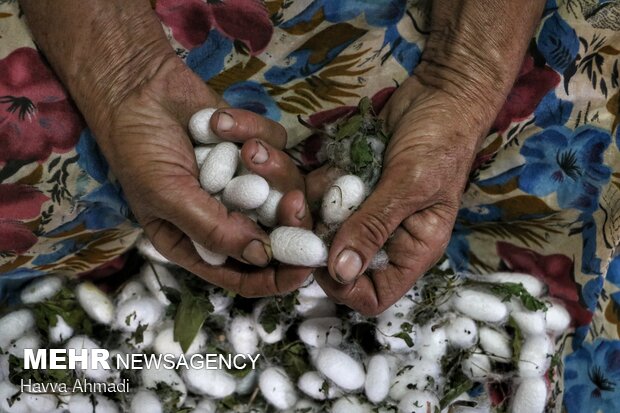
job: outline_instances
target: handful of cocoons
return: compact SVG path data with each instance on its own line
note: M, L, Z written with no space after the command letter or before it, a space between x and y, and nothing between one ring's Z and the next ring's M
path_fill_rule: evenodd
M222 141L210 128L210 120L216 110L208 107L197 112L191 117L188 127L190 134L197 145L195 149L196 160L200 170L200 183L203 189L219 199L229 209L242 212L249 216L257 216L258 222L268 229L276 228L271 232L270 240L274 258L282 263L312 267L326 266L327 245L338 226L354 213L370 193L380 174L384 148L389 138L382 130L382 121L377 118L368 99L363 99L360 103L358 114L334 124L322 131L325 138L324 147L320 153L324 161L339 168L343 174L326 189L321 207L321 220L330 229L321 238L309 230L286 227L277 227L277 209L283 194L271 187L264 178L250 172L243 166L239 156L239 148L234 143ZM212 265L222 265L228 257L194 243L197 252L204 261ZM374 269L387 265L387 256L383 251L370 267Z
M513 387L502 404L511 413L541 413L555 396L548 383L558 367L554 344L567 331L571 318L560 302L545 296L547 287L531 288L538 280L527 274L477 276L457 275L437 269L425 275L406 295L376 318L366 318L342 308L338 310L314 280L288 296L252 300L232 297L177 268L149 262L114 293L106 293L90 282L76 282L53 276L40 278L22 288L22 304L0 317L0 401L2 411L104 412L171 411L216 412L391 412L463 411L493 411L487 392L477 390L472 398L466 391L477 386L483 390L488 383L508 382ZM25 348L108 349L113 356L133 353L170 354L174 359L218 351L226 355L250 354L258 357L255 370L218 370L180 367L176 370L152 367L127 376L127 371L85 368L80 362L67 378L83 377L92 382L119 382L125 377L131 377L130 393L33 397L23 394L11 409L1 400L18 392L19 379L24 373L9 358L21 359ZM202 308L205 321L182 347L174 332L193 325L177 315L182 306L174 295L180 295L182 301L207 300L212 306ZM523 328L517 320L525 314L538 321L536 328ZM56 319L55 325L41 324L41 319ZM480 309L494 309L493 318ZM61 307L63 315L48 311ZM192 319L197 311L182 313Z

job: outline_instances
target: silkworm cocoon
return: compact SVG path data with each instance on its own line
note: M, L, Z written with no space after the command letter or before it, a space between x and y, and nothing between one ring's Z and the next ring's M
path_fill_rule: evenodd
M0 354L0 382L9 378L10 372L9 355L5 353L6 354Z
M417 335L418 339L418 343L416 345L416 350L421 357L433 360L439 360L444 356L447 350L448 339L444 328L436 326L432 322L421 327Z
M180 291L180 285L168 268L158 264L151 264L147 263L140 269L140 280L159 302L165 306L169 305L170 302L163 290L164 287L174 289Z
M115 309L114 305L108 296L100 289L91 282L83 282L76 287L75 293L79 303L86 313L94 320L99 323L108 325L113 321Z
M248 316L236 315L232 320L228 328L227 335L228 340L237 354L255 354L258 350L259 338L252 318Z
M130 413L140 413L144 412L155 413L163 413L163 406L161 401L157 395L153 391L142 389L136 392L132 399L130 407Z
M372 407L365 403L360 402L358 398L354 396L347 396L341 398L334 402L331 408L330 413L369 413L373 412Z
M383 270L388 267L389 261L389 256L385 250L381 249L375 255L371 260L367 268L371 270L376 270L378 271Z
M58 401L54 395L48 394L41 394L29 393L23 392L21 396L30 409L31 413L46 413L53 412L57 405Z
M298 303L295 304L295 309L298 314L304 318L323 317L335 316L337 311L336 305L330 298L310 298L298 296Z
M254 307L253 314L254 321L256 330L260 338L264 343L271 344L281 341L284 337L284 326L281 322L276 325L274 330L268 333L264 328L260 322L261 313L263 309L267 303L267 300L263 300Z
M312 278L310 278L310 281L298 290L298 298L313 298L318 299L323 298L327 298L326 294L320 285Z
M531 336L526 338L523 344L519 355L518 368L518 372L521 377L529 378L534 377L539 377L546 373L549 368L554 349L551 340L545 335L540 336Z
M239 161L239 151L236 145L231 142L222 142L214 147L208 154L200 171L200 182L202 187L209 193L214 194L223 190L233 177L237 168Z
M363 181L357 175L344 175L337 179L326 192L323 198L321 210L323 221L328 224L336 224L345 221L359 207L366 197L366 189Z
M439 402L437 398L433 393L427 391L413 390L409 390L400 401L398 405L399 413L424 413L439 411Z
M479 333L479 342L480 346L485 352L489 356L493 359L503 362L509 362L512 356L512 346L509 338L506 334L486 326L481 326Z
M538 311L534 312L530 311L517 311L510 314L521 331L525 336L537 335L541 335L545 333L546 328L545 313L542 311Z
M548 304L548 308L545 313L546 325L547 332L548 331L555 335L563 333L569 326L571 319L570 315L566 309L561 304L550 302Z
M201 168L209 153L212 149L213 149L214 145L206 145L204 146L199 146L194 148L194 151L197 165L199 169Z
M184 402L187 396L187 388L184 382L175 370L162 368L164 367L162 366L157 367L151 363L151 366L146 366L141 372L142 383L145 388L153 388L157 387L157 383L162 383L166 384L181 394L177 406L180 407ZM204 370L208 372L213 370Z
M0 411L8 413L30 413L30 408L27 403L25 399L21 395L17 397L13 402L11 398L22 390L7 380L0 382Z
M306 399L301 399L290 409L283 411L289 413L321 413L325 410L314 402Z
M45 276L40 278L39 278L30 283L21 291L20 296L22 303L27 304L40 302L51 298L60 291L63 282L61 278L54 276Z
M407 393L411 389L423 390L431 383L438 383L442 374L440 364L435 360L431 360L423 358L417 358L409 362L409 364L401 368L392 380L389 392L390 397L395 400L401 400Z
M374 403L380 403L388 396L392 377L391 373L390 364L387 358L384 355L378 354L369 358L367 365L366 378L364 388L367 399Z
M226 313L233 302L233 299L221 290L210 290L208 297L210 301L214 308L213 314L222 314Z
M116 370L112 369L105 369L103 365L97 364L93 369L92 361L94 357L93 350L102 348L91 339L84 335L79 335L71 338L65 345L66 349L69 350L74 349L77 355L86 353L89 361L85 364L80 361L76 361L75 366L75 371L82 372L89 380L97 382L104 382L115 379L118 375Z
M478 329L476 323L471 318L460 316L450 319L445 329L447 338L450 344L454 347L462 349L468 349L475 345L478 339Z
M335 385L331 384L316 371L308 371L300 376L297 384L300 390L307 395L317 400L323 400L336 398L341 396L342 392Z
M299 337L306 345L314 347L333 346L335 347L341 344L343 337L343 327L341 319L336 317L323 317L321 318L314 318L308 319L299 324L298 331Z
M280 227L273 230L270 235L271 246L274 258L283 263L311 267L325 266L328 254L327 248L321 239L311 231L302 228L292 227Z
M262 394L269 403L275 407L282 410L291 408L298 400L295 388L290 379L282 368L276 367L268 367L260 374L259 381L259 387Z
M35 327L35 320L31 311L26 309L22 309L10 313L1 318L0 319L0 348L6 351L11 342L17 339Z
M210 128L210 119L217 109L215 108L205 108L194 113L189 121L188 127L191 137L197 142L204 144L218 143L222 141Z
M69 413L118 413L119 411L118 407L114 402L107 398L98 394L87 395L89 394L76 393L72 396L68 405Z
M20 358L24 359L24 349L31 349L36 352L40 348L41 344L41 340L37 334L33 332L30 332L17 339L13 344L8 347L8 352L14 356Z
M136 331L139 326L153 326L159 322L163 314L164 308L161 303L154 298L148 297L138 297L124 301L118 306L115 319L114 327L123 331L132 333Z
M239 395L246 395L250 394L255 390L258 379L258 370L250 370L245 376L238 379L236 384L235 393Z
M153 346L155 353L164 354L172 354L179 358L182 355L190 355L198 353L201 349L205 347L207 343L207 335L203 330L199 330L187 351L184 353L179 342L174 340L174 328L171 326L159 331L154 341Z
M126 333L122 336L125 344L130 347L127 348L129 352L143 352L150 348L153 343L155 339L155 334L152 329L145 329L140 336L130 333Z
M499 272L497 273L486 274L482 276L476 276L475 279L486 282L495 283L512 283L521 284L529 294L535 297L540 297L545 291L545 285L542 281L531 275L522 273Z
M418 326L412 324L404 319L397 316L400 314L382 313L377 319L377 323L375 332L375 336L378 342L392 352L401 353L407 353L413 351L416 347L418 339ZM404 334L408 335L414 346L410 347L407 341L396 335L402 335ZM411 331L404 327L404 325L411 326Z
M511 413L541 413L545 411L547 396L547 386L544 378L540 377L530 378L521 380L512 399L511 408Z
M508 312L506 305L502 302L500 298L488 293L471 289L464 289L455 293L452 299L452 306L461 313L477 321L492 323L497 323L506 319Z
M192 413L216 413L217 409L215 402L209 399L205 398L203 398L195 407L192 411Z
M233 209L239 209L248 210L260 207L268 199L270 188L266 180L261 176L253 174L238 176L229 181L224 189L222 197L223 203Z
M218 266L222 265L228 259L227 255L221 254L207 249L201 245L194 241L192 242L199 256L206 262L211 265Z
M384 312L379 315L379 317L394 317L402 319L408 319L411 312L415 307L416 303L414 299L411 294L407 294L402 297L395 303L391 306L387 308Z
M117 294L115 298L117 305L130 299L140 297L146 295L151 295L146 290L143 284L135 280L131 280L125 284Z
M359 389L364 386L365 379L365 375L363 367L359 362L347 354L337 349L328 347L323 347L318 353L316 360L316 367L322 374L344 390L351 391Z
M208 396L214 398L224 398L234 393L236 386L235 378L223 370L199 368L182 369L182 375L189 390L196 394Z
M168 265L172 263L158 251L151 242L146 236L141 236L136 243L136 246L141 255L145 257L146 259L154 262L159 264Z
M474 353L464 359L461 365L462 370L465 375L474 381L480 381L485 379L491 375L491 360L486 354Z
M268 196L264 203L256 209L258 217L258 221L262 224L268 227L272 227L276 226L277 222L277 209L280 202L284 194L276 190L272 189L269 192Z

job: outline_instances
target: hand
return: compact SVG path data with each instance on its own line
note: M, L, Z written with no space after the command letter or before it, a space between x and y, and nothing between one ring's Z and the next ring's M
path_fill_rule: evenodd
M121 185L134 215L156 248L170 260L213 283L245 295L263 295L283 293L294 289L303 283L310 270L283 265L259 269L229 263L221 267L212 267L199 258L191 239L213 251L225 254L241 262L255 266L266 267L271 259L269 237L258 225L241 213L228 211L220 202L200 188L197 178L198 170L186 126L192 114L203 107L226 107L225 103L177 58L173 57L162 65L155 75L121 101L113 113L108 127L99 131L102 135L99 141L102 149ZM303 193L303 179L292 161L281 150L286 145L286 132L282 126L248 111L227 108L216 112L211 120L211 127L221 138L244 143L241 154L244 164L252 171L266 178L272 186L285 193L280 209L280 221L282 225L311 227L311 216L307 213Z
M477 147L491 125L514 81L529 40L542 9L542 1L532 0L531 8L511 2L497 2L492 5L462 0L439 0L434 2L431 20L431 34L427 40L422 60L411 77L398 88L381 113L392 136L385 153L382 176L374 191L356 212L342 225L333 239L329 254L328 271L317 271L314 276L330 297L366 315L376 315L398 300L441 256L448 242ZM389 258L388 268L370 273L365 271L373 257L384 244ZM492 21L514 21L513 25L496 25Z

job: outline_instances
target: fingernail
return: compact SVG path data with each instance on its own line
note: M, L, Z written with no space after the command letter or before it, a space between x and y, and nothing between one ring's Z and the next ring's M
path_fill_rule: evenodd
M233 117L229 114L225 112L219 112L218 116L217 129L220 131L228 131L232 129L235 125L236 123Z
M267 265L271 259L270 254L270 247L264 244L258 240L253 240L247 245L242 254L242 258L249 263L255 265L263 267Z
M262 164L268 160L269 156L269 154L267 150L260 142L261 141L257 141L257 149L252 158L251 157L253 163L258 164Z
M296 215L295 215L298 220L303 220L305 217L306 213L306 209L305 202L304 202L301 207L297 212Z
M337 259L335 270L336 270L336 274L339 280L344 283L349 283L357 278L362 268L363 263L359 254L352 250L346 249L340 253Z

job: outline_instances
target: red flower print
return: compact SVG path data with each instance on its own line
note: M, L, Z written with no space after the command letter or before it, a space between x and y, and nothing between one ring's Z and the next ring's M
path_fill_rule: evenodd
M81 117L70 101L67 94L53 73L44 63L35 49L25 47L17 49L5 58L0 60L0 165L10 160L41 161L47 159L52 152L65 153L74 147L83 128Z
M572 325L575 327L590 324L593 314L589 311L581 298L581 288L574 280L574 262L566 256L561 254L542 255L529 249L523 248L504 242L497 242L496 247L499 256L511 271L526 273L536 276L548 286L550 296L559 299L571 315Z
M210 30L215 29L230 39L241 41L249 50L252 55L260 54L267 46L273 34L273 27L268 11L262 2L255 0L193 0L184 1L172 0L159 0L156 6L156 11L162 22L170 28L175 39L185 48L191 49L202 44L206 39Z
M26 251L37 242L37 237L20 220L34 218L38 216L41 209L41 205L49 199L49 198L31 186L18 184L0 184L0 252L12 252L21 253Z
M542 67L534 66L534 60L530 55L526 56L514 85L508 96L493 125L492 130L502 132L509 126L511 122L523 120L530 116L544 96L552 89L556 87L560 81L560 76L553 70L547 66Z

